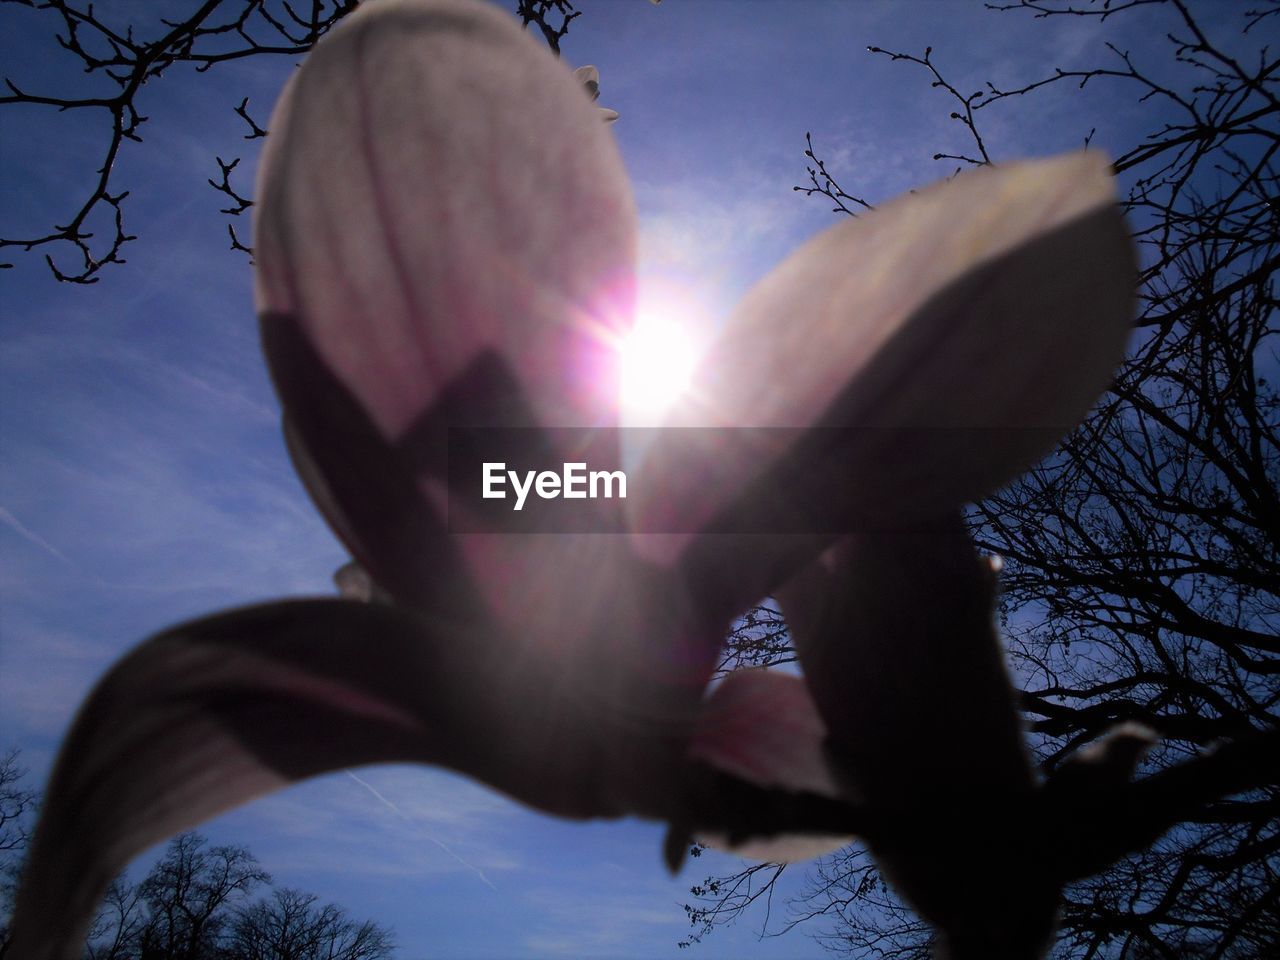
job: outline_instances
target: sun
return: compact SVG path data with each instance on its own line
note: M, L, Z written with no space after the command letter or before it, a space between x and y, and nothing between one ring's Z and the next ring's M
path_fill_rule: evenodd
M694 361L693 349L687 334L678 324L664 318L640 315L635 328L622 345L622 404L624 411L634 418L646 420L658 419L674 401L688 383L692 373Z
M621 403L624 423L634 426L655 426L660 424L664 414L690 382L700 351L696 336L704 326L700 308L695 299L678 291L662 289L648 292L642 290L634 327L621 343Z

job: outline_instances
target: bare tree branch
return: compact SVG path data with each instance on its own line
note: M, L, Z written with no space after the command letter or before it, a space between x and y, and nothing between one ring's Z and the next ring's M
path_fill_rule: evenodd
M963 165L992 163L998 152L982 131L989 112L1029 103L1052 87L1109 84L1152 108L1153 127L1113 163L1129 190L1123 202L1144 252L1136 342L1112 389L1082 427L1034 471L973 509L970 528L981 549L1003 558L1001 617L1046 783L1043 817L1070 877L1056 957L1264 957L1279 947L1280 775L1275 760L1280 708L1280 409L1275 270L1280 260L1279 63L1262 43L1254 56L1216 46L1186 0L1027 0L988 5L1041 18L1168 15L1167 68L1149 73L1113 43L1095 68L1057 69L1017 86L963 90L948 80L931 47L921 55L871 50L924 71L926 83L942 93L972 148L932 154ZM834 951L862 957L928 957L930 933L895 899L864 852L856 847L820 862L804 894L789 906ZM1141 722L1161 738L1132 784L1122 780L1071 787L1082 749L1127 720ZM832 200L837 211L854 216L869 205L818 157L806 137L808 186L795 189ZM700 931L741 916L748 904L715 893L733 889L734 876L701 883ZM1257 25L1280 12L1280 2L1237 13L1241 37L1258 37ZM779 636L775 656L786 656L785 637Z
M80 114L85 130L96 130L99 116L109 123L97 147L96 171L58 221L25 234L0 237L0 257L12 251L42 252L52 275L61 282L95 283L105 266L124 263L124 246L138 238L126 228L126 202L131 192L118 184L117 162L127 143L142 144L144 90L183 65L202 73L219 65L257 57L300 57L356 7L359 0L308 0L302 4L281 0L203 0L180 19L167 19L158 13L149 19L115 20L95 6L70 0L0 0L46 13L69 67L85 75L77 95L47 95L12 78L4 79L8 93L0 96L0 106L40 107L52 112ZM580 14L568 0L516 0L516 11L526 26L535 26L556 54L572 23ZM253 205L250 196L232 180L241 158L217 159L220 175L208 181L229 202L220 212L236 218ZM249 113L247 97L234 110L248 126L247 140L262 138L268 133ZM252 254L229 222L230 248Z

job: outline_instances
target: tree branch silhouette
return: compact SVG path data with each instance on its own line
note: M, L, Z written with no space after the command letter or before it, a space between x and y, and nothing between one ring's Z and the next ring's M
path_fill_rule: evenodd
M1032 102L1050 88L1110 84L1151 109L1152 127L1113 161L1128 191L1123 203L1144 253L1135 341L1112 389L1078 431L1037 468L970 512L971 532L980 548L1003 559L1001 617L1032 738L1046 778L1046 797L1072 780L1082 749L1126 721L1142 723L1159 737L1136 778L1050 802L1044 820L1072 838L1079 861L1061 868L1070 877L1055 957L1264 957L1280 946L1280 773L1275 762L1280 695L1280 442L1275 274L1280 252L1278 67L1257 31L1259 23L1280 14L1277 2L1237 13L1239 36L1258 40L1257 52L1241 57L1211 41L1191 5L1180 0L1087 3L1024 2L987 5L1040 18L1167 16L1167 64L1152 74L1112 42L1093 69L1057 69L1021 85L970 92L949 81L932 47L920 55L870 48L872 53L918 69L949 104L969 146L932 153L960 169L997 160L1000 146L984 132L986 116ZM927 930L898 902L864 851L855 846L821 862L787 911L834 951L862 957L928 958L932 948ZM836 212L855 215L871 205L820 158L806 137L809 183L795 190L831 201ZM701 934L742 915L748 904L723 895L745 872L700 883L691 915ZM779 638L773 656L787 656L786 638Z
M61 219L24 234L0 236L0 267L13 267L13 252L40 252L57 281L84 284L96 283L105 267L125 263L124 248L138 237L127 229L126 208L131 189L120 184L116 163L129 144L141 144L147 116L143 111L144 88L185 65L202 74L219 65L261 57L300 57L358 5L356 0L204 0L182 19L167 19L162 14L116 19L99 8L69 0L0 0L44 12L53 24L51 30L69 65L84 75L74 95L48 95L7 77L0 106L38 108L53 113L76 113L87 131L103 118L108 122L105 135L94 133L96 169L68 203ZM526 26L535 27L557 54L573 20L580 15L569 0L516 0L516 11ZM226 199L222 214L237 218L253 205L246 188L234 182L241 158L225 159L214 157L220 173L207 182ZM264 137L268 131L251 116L247 97L234 110L247 126L246 141ZM231 249L251 254L231 219L227 225Z

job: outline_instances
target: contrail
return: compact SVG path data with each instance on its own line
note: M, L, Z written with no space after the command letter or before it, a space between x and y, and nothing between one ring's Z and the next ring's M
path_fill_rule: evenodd
M442 841L427 833L426 838L438 846L461 864L475 873L479 879L497 893L497 888L491 883L481 869L461 857ZM370 784L349 770L344 773L367 790L398 816L407 821L412 820L395 805Z
M26 540L64 562L70 564L71 562L64 554L37 534L27 528L9 511L3 507L0 507L0 521L9 527Z

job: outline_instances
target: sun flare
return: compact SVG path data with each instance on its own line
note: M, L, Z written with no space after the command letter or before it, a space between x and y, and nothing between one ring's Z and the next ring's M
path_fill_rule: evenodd
M641 295L635 326L621 344L621 403L624 422L638 426L658 425L664 414L689 383L701 350L696 335L702 332L701 311L692 298L672 290Z

